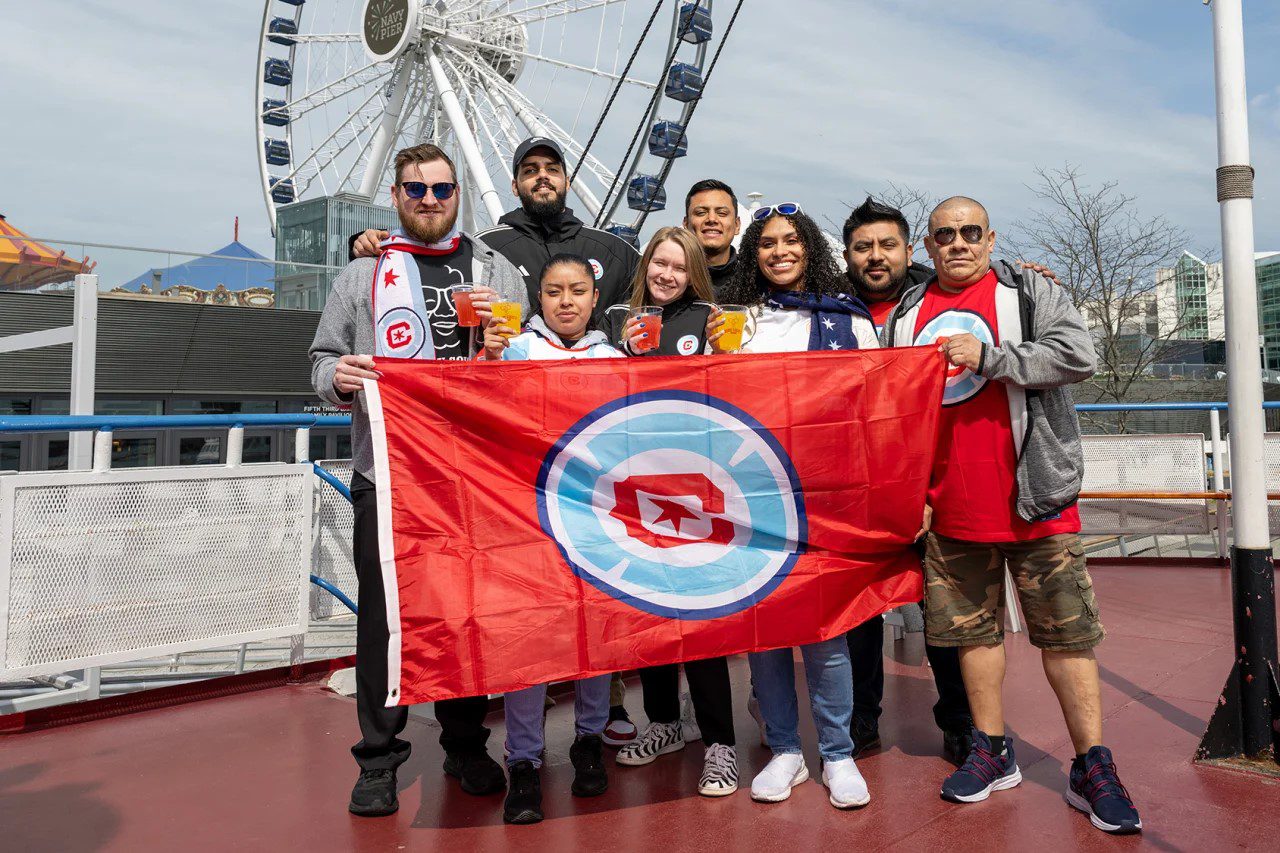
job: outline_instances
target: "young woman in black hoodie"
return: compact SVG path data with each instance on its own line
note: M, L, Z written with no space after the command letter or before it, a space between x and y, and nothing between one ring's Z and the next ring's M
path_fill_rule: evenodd
M620 343L627 355L688 355L703 354L706 343L706 326L714 296L703 249L691 233L681 227L665 227L657 231L646 247L632 280L629 307L655 306L663 309L658 348L645 350L636 323L628 321L622 309L608 311L605 329L611 342Z
M609 312L611 341L625 334L624 352L633 355L693 355L705 352L706 326L714 298L704 252L694 235L681 227L660 228L646 247L632 284L629 307L660 306L663 319L657 348L646 350L642 341L643 329L634 321L626 321L622 310ZM733 793L738 786L730 681L725 657L685 663L695 718L705 750L703 771L697 790L705 796L723 796ZM621 748L616 758L619 766L638 766L652 762L659 756L684 749L687 729L682 725L679 691L679 664L640 668L645 711L650 723L635 739Z

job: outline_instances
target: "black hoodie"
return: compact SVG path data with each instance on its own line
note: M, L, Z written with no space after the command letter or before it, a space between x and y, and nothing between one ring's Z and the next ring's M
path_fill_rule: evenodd
M731 246L729 259L724 264L709 266L711 281L715 293L718 299L729 283L736 269L739 255L736 248Z
M599 329L606 307L628 301L632 279L639 261L639 254L628 242L610 233L586 225L567 208L559 215L545 220L536 219L520 208L501 216L499 225L475 235L518 268L525 280L531 305L539 305L539 275L545 263L556 253L570 253L582 256L591 262L600 296L593 316Z

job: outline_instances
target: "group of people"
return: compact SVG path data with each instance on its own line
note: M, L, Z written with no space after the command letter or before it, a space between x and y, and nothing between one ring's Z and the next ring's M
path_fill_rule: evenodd
M639 253L623 239L581 223L565 205L569 184L564 153L553 140L534 137L514 152L512 190L522 205L476 236L457 231L458 181L454 165L442 150L426 143L398 152L392 196L402 227L393 233L369 231L352 238L353 260L336 279L311 348L313 386L324 400L352 408L354 551L361 601L382 601L371 444L362 383L377 378L375 357L395 357L393 335L379 324L378 293L394 289L386 259L401 251L438 358L506 360L639 357L932 346L944 353L950 367L933 478L918 543L924 568L927 653L940 697L933 709L945 754L958 767L941 784L941 797L956 803L975 803L1021 782L1013 738L1005 730L1002 700L1005 570L1011 572L1032 644L1038 648L1075 748L1065 798L1107 833L1139 832L1142 823L1102 738L1098 667L1093 650L1104 636L1079 534L1078 496L1084 460L1069 386L1093 374L1092 338L1066 294L1041 268L991 259L996 236L983 205L968 197L951 197L933 209L923 243L934 268L916 264L904 214L871 198L852 211L843 229L845 272L816 222L794 201L757 208L744 228L736 194L721 180L701 180L688 190L682 227L660 228ZM871 795L855 760L880 746L878 720L883 689L882 619L875 618L843 635L799 648L830 802L841 810L865 806ZM469 794L507 791L503 819L514 824L540 821L546 684L505 695L505 770L487 753L486 696L436 702L446 772ZM639 669L647 725L637 732L625 710L621 679L602 675L575 683L574 796L599 796L610 784L604 746L618 746L616 766L637 767L686 748L677 664ZM362 607L357 622L357 712L362 739L351 749L361 769L348 808L356 815L388 815L397 809L396 769L409 756L405 707L385 708L387 625L383 607ZM800 739L793 648L750 653L750 706L773 757L751 782L751 797L760 802L780 802L809 777ZM726 658L684 662L694 718L706 751L697 793L714 798L739 788L732 691ZM466 282L483 331L470 339L460 328L447 288ZM656 347L635 312L607 311L617 305L658 310L663 320ZM725 348L726 305L748 315L742 339ZM501 301L521 305L521 329L491 309Z

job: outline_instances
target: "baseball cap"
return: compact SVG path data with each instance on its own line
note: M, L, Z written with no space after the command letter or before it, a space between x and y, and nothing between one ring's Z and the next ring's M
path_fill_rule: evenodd
M516 149L513 157L512 166L513 176L517 173L521 162L533 149L544 148L552 152L558 161L563 165L565 161L563 150L557 142L547 137L531 137L520 144Z

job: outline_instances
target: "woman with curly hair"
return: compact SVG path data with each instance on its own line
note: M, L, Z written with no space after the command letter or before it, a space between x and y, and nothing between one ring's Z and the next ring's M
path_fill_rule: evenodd
M816 224L793 203L758 209L742 239L734 278L720 295L722 303L738 303L748 307L748 352L825 351L876 348L878 343L870 315L862 301L848 292L849 284L839 272L832 251ZM822 781L835 808L859 808L870 801L867 786L855 763L850 728L853 706L851 665L845 635L800 647L822 762ZM752 799L763 802L778 802L789 798L792 788L810 777L801 748L792 648L783 648L748 655L754 691L773 758L751 783ZM714 315L707 328L712 346L722 336L720 315Z
M743 352L764 352L865 349L879 346L866 304L851 292L851 286L837 266L834 253L816 223L793 202L757 209L741 240L737 270L718 300L723 304L742 304L749 309ZM719 315L713 315L709 328L719 328ZM713 344L719 339L718 331L710 336Z

